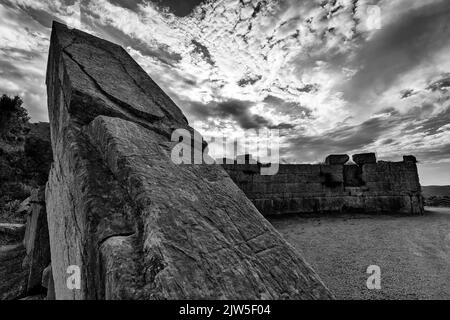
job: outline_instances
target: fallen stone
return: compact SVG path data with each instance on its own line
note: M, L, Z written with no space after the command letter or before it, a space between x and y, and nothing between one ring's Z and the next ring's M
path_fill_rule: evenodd
M27 254L24 264L29 269L28 288L27 287L28 292L32 292L40 287L42 278L42 274L44 270L50 263L50 251L48 227L44 198L45 193L43 189L36 189L32 192L31 199L31 212L27 219L27 226L25 234L24 243Z
M47 74L48 99L54 158L46 193L53 275L56 299L331 299L332 295L307 263L302 258L261 215L220 166L208 165L176 165L171 159L171 151L176 143L170 141L172 130L182 128L192 131L180 110L121 47L60 24L55 23L53 27ZM66 284L68 266L79 266L81 277L81 290L70 290Z
M376 164L377 162L376 156L375 153L366 153L362 154L357 154L352 156L353 161L358 165L372 164Z
M342 154L340 155L330 155L326 157L325 164L328 165L342 165L346 164L349 160L350 159L348 155Z

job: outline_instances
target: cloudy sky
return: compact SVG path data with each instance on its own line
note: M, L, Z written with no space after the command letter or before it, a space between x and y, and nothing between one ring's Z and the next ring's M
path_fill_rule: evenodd
M400 160L402 154L415 154L420 162L422 184L450 184L450 0L221 0L204 2L197 0L128 1L124 0L0 0L0 93L21 94L34 121L48 121L44 78L52 19L60 21L122 45L183 110L192 125L205 135L220 135L239 136L252 129L279 129L281 137L281 155L284 162L321 162L327 154L376 151L379 159Z

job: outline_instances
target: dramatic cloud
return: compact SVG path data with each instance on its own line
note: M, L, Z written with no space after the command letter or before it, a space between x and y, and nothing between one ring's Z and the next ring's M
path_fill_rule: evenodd
M253 102L230 99L222 102L211 102L207 104L192 102L188 110L198 118L204 121L210 121L216 119L228 120L232 120L238 124L243 129L260 129L264 128L273 129L291 129L295 127L291 124L283 123L274 124L269 120L260 115L251 113L250 108L255 105Z
M450 42L443 39L450 34L450 1L436 1L432 3L425 3L421 6L413 7L391 21L387 25L356 51L349 64L358 70L351 80L344 84L344 97L349 101L359 103L372 102L373 98L383 93L405 75L418 69L424 72L423 81L429 73L434 74L442 62L444 68L448 66L448 59L440 62L440 57L436 55L443 51L448 53ZM437 67L432 65L437 62Z
M0 6L0 92L23 95L34 120L44 120L46 116L46 98L44 80L47 50L52 20L58 20L122 45L175 101L185 113L193 126L206 136L225 134L242 135L246 129L280 129L283 161L296 162L322 161L328 153L374 150L385 159L400 159L402 154L416 154L424 166L450 162L450 2L446 0L275 0L221 0L209 1L141 0L135 1L113 0L4 0Z

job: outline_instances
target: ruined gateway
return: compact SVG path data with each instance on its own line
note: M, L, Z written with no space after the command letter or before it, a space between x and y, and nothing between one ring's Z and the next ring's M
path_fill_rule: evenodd
M173 144L170 139L173 130L181 128L192 130L180 110L121 47L55 22L52 31L47 73L48 102L54 160L46 190L46 202L52 266L56 299L328 299L333 297L316 274L301 257L260 214L251 202L220 166L196 165L174 165L169 158ZM82 278L81 290L69 290L66 284L67 268L72 265L80 266Z

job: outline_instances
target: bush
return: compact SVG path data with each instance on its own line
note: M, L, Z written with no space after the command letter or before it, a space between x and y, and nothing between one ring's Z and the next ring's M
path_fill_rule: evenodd
M0 200L0 214L1 222L12 223L25 223L26 221L26 217L22 214L17 213L18 209L20 208L21 202L20 200L13 200L5 203L1 203L2 201Z
M0 99L0 138L9 142L23 142L24 136L28 130L27 126L29 119L28 113L26 109L22 107L23 102L21 98L17 96L12 98L4 94Z

